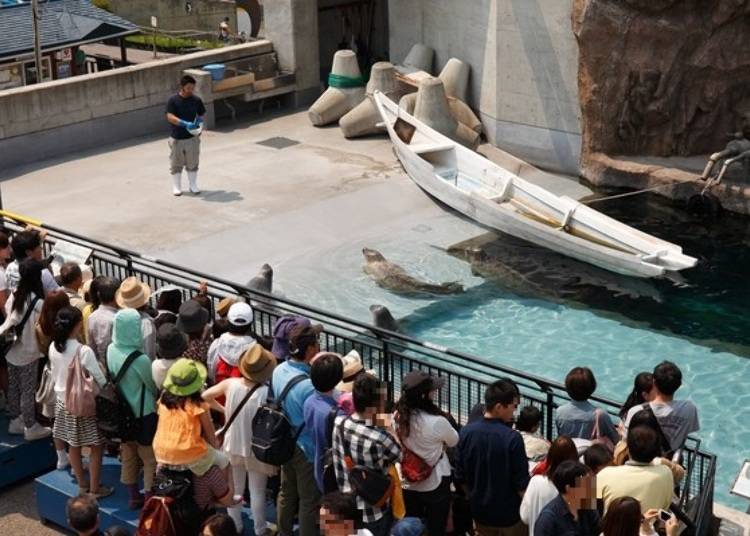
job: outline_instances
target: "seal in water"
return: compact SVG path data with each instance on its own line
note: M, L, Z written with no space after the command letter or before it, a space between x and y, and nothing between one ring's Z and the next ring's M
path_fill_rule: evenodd
M428 283L417 279L411 276L401 267L389 261L378 251L364 247L362 251L366 261L363 270L380 286L396 293L415 294L435 294L442 295L462 293L464 289L462 285L457 282L452 282L440 284Z
M369 309L372 315L372 321L374 326L388 331L396 332L400 331L398 323L392 315L388 308L382 305L372 304Z
M264 264L261 268L257 276L251 279L246 286L251 289L267 293L272 293L273 283L273 270L270 265Z

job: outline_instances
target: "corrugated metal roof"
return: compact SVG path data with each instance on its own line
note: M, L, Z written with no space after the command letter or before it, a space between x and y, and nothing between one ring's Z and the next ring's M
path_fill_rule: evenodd
M137 25L92 5L89 0L42 0L39 4L41 41L43 49L53 49L94 38L102 39L127 32L137 32ZM33 52L33 31L31 6L28 2L16 5L3 5L0 9L0 59L10 58Z

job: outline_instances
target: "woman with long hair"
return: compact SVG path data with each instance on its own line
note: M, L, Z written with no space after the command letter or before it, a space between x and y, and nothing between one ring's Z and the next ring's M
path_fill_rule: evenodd
M651 400L650 392L651 392L653 385L653 375L649 372L641 372L636 375L633 388L619 412L619 415L622 421L624 421L629 410L634 406L642 404Z
M44 299L39 318L35 326L36 335L40 351L47 357L52 338L55 319L58 313L62 308L70 305L70 301L66 293L62 290L57 290L49 293Z
M434 377L423 371L415 370L405 376L402 383L402 395L396 405L396 428L406 458L402 461L404 496L407 516L425 519L427 531L431 536L437 536L445 534L450 507L450 483L451 467L445 450L457 446L459 438L458 434L435 401L436 395L446 381L442 378ZM410 456L409 452L420 458L431 469L426 477L418 481L409 481L405 467Z
M577 449L572 439L566 436L558 436L551 444L545 462L545 474L536 475L532 477L522 499L520 510L520 516L522 521L529 526L529 534L533 534L535 522L545 506L557 496L558 492L553 483L552 478L558 466L567 460L576 461L578 457Z
M657 536L653 525L659 514L658 510L652 509L642 514L640 502L635 498L626 496L618 498L612 501L602 521L602 536ZM671 519L666 522L666 536L676 536L679 525L674 514Z
M65 400L69 387L67 383L69 366L77 356L82 366L100 387L104 386L107 380L99 365L93 350L89 347L81 344L78 339L83 328L82 313L78 308L71 306L61 308L56 316L53 329L52 343L49 349L50 367L55 384L54 388L56 396L55 417L53 432L58 459L58 468L64 469L69 461L79 486L79 493L90 493L99 498L108 496L113 492L113 488L100 485L100 480L104 439L98 428L95 416L75 416L66 409ZM86 481L82 464L81 451L84 446L90 448L89 469L89 480ZM64 448L67 443L70 452L66 456Z
M24 435L26 440L35 440L51 435L51 429L41 426L35 419L35 394L37 383L39 361L42 355L39 350L35 334L35 326L41 312L44 295L42 280L43 263L32 258L25 258L19 265L20 280L15 291L6 302L6 318L0 329L0 337L4 337L9 345L6 355L8 366L8 383L7 406L11 419L8 429L9 434Z

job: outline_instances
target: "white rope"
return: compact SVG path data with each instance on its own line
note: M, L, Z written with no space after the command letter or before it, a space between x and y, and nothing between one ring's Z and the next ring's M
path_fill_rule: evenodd
M693 180L676 183L668 183L649 188L608 196L587 201L580 202L585 205L621 198L642 194L658 190L662 188L680 186L680 185L695 182L702 181L702 178L694 179Z

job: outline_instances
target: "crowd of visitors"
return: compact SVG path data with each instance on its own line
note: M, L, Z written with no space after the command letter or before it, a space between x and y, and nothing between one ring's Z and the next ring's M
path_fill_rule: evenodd
M568 536L677 534L679 526L670 509L685 473L679 458L687 436L699 429L697 409L691 402L674 398L683 381L679 367L668 360L637 376L616 425L608 412L590 402L598 384L591 369L576 366L564 379L570 402L560 406L554 417L531 405L521 407L522 395L514 381L505 377L491 383L463 426L438 403L446 381L417 369L400 378L400 390L392 407L388 399L389 386L366 368L356 350L344 355L320 350L323 327L296 315L277 320L270 339L257 336L253 306L239 299L227 298L214 311L204 284L190 300L177 288L153 289L133 276L123 280L87 275L78 265L62 265L56 279L42 261L39 232L19 232L10 244L16 259L0 272L0 300L4 300L3 359L0 387L7 400L8 432L33 440L53 436L60 471L71 468L80 492L66 506L70 527L79 534L100 534L97 500L106 500L116 483L101 481L102 453L115 450L121 461L121 483L127 488L130 508L140 509L143 534L233 535L244 531L243 506L249 505L255 535L396 535L445 534ZM538 433L552 418L556 434L551 443ZM47 427L37 405L44 400L54 408ZM276 499L277 519L268 519L266 505ZM0 234L0 256L9 254L8 237ZM168 517L173 530L160 527Z

